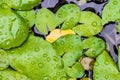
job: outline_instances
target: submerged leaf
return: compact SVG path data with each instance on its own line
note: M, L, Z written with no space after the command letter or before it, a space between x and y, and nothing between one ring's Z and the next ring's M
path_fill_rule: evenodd
M73 28L73 32L74 31L81 36L88 36L86 37L91 36L98 34L102 29L103 28L102 23L102 22L101 18L94 13L89 11L85 11L81 12L81 14L80 21L78 22L83 23Z
M51 32L54 28L55 30L55 28L57 25L56 19L54 14L49 10L45 8L43 8L39 10L36 16L36 21L35 21L37 29L41 32L45 34L47 34L48 33L47 28L47 26L50 30Z
M80 8L74 4L67 4L63 6L57 11L56 16L57 21L57 25L60 25L62 22L63 24L61 29L68 29L72 28L79 22L80 18Z

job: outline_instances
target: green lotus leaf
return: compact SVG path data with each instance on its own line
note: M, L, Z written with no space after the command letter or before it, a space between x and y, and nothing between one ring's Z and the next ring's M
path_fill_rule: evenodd
M35 16L35 12L32 8L32 10L24 11L17 11L17 13L25 19L26 23L28 23L29 27L31 27L35 24L35 20L36 14Z
M7 70L0 71L0 80L31 80L31 79L24 75L20 73L18 73L18 72L11 69L5 69Z
M29 31L28 25L26 25L24 19L17 14L12 10L5 4L2 4L0 7L0 48L7 49L8 49L19 46L25 41L28 35Z
M82 65L78 62L77 61L74 65L69 68L66 68L66 72L68 76L75 78L81 78L84 74L84 69Z
M17 71L23 74L24 74L33 80L62 80L61 78L65 77L66 76L63 67L64 69L62 61L58 55L56 53L52 47L51 44L50 44L46 41L39 37L36 37L32 35L30 35L28 39L21 47L17 48L7 51L7 52L9 55L10 63L11 67L15 69Z
M56 19L54 14L49 10L45 8L43 8L39 10L36 16L36 22L35 20L36 26L40 32L45 33L45 34L48 33L47 28L47 26L50 30L50 31L55 29L55 28L57 25Z
M112 59L109 55L108 52L104 51L103 52L103 53L99 55L96 59L96 62L94 64L93 75L93 79L96 80L119 80L119 74L120 74L118 70L116 65Z
M103 53L101 52L105 50L105 42L100 38L94 37L90 37L88 38L83 41L84 49L88 49L85 53L85 55L91 57L95 58L101 53Z
M105 24L111 21L115 21L119 19L120 19L120 14L119 16L120 12L120 6L119 8L120 4L119 0L109 0L108 3L108 5L107 3L103 9L102 16L103 24Z
M80 21L78 22L83 23L73 28L73 32L74 31L81 36L86 36L86 37L95 35L99 33L102 29L103 28L102 23L102 21L100 17L94 13L89 11L82 11L81 14Z
M18 10L30 10L34 8L36 6L42 1L40 0L2 0L1 4L2 2L8 4L10 7L11 8Z
M6 69L9 65L9 61L8 56L6 52L4 50L0 49L0 71Z
M56 16L57 21L57 25L60 25L62 22L63 24L61 29L68 29L72 28L79 22L80 18L80 8L74 4L67 4L63 6L57 11Z

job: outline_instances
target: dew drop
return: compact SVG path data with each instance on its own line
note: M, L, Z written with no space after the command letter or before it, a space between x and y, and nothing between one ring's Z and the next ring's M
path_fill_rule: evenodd
M54 61L58 61L58 57L54 56L53 59Z
M78 27L75 29L80 30L80 28Z
M105 78L108 79L109 77L110 76L106 75Z
M38 65L41 69L44 65L42 63L39 63Z
M50 80L50 77L49 76L45 76L44 78L43 76L43 80Z
M43 54L43 57L47 57L47 54Z
M35 64L34 60L33 62L32 60L31 64Z
M107 61L105 61L105 64L108 65L110 63Z
M94 62L96 63L93 65L98 66L99 65L98 62Z
M71 23L67 22L66 21L66 25L69 25Z
M24 13L23 16L26 17L27 15L27 13Z
M97 26L97 22L92 22L92 26Z
M52 60L48 57L47 60L49 62Z
M92 51L92 54L95 55L96 53L96 51Z
M61 41L61 45L65 44L64 43L64 41Z
M116 5L119 3L117 1L113 1L113 4Z
M39 50L39 48L35 48L35 52L38 52Z
M62 14L58 14L58 17L61 18L62 18Z
M10 44L10 40L7 40L6 43L6 45L9 45Z

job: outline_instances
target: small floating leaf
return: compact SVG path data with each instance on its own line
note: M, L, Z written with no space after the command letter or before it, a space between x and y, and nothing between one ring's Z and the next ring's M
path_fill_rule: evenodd
M57 11L56 16L57 21L57 25L60 25L62 22L63 24L61 29L68 29L72 28L79 22L80 18L80 8L74 4L67 4L63 6Z
M111 21L113 21L113 22L119 19L120 19L120 6L119 8L120 4L119 0L109 0L108 3L109 4L106 4L103 10L102 15L103 25Z
M89 49L85 52L85 56L86 55L90 57L96 58L101 52L102 54L102 52L105 48L105 43L102 39L95 37L91 37L89 38L88 38L83 41L84 49Z
M83 24L81 24L73 28L73 32L74 31L81 36L88 36L86 37L91 36L98 34L102 29L104 27L102 26L102 22L101 18L94 13L89 11L85 11L81 12L81 17L79 22Z
M107 80L105 79L112 80L120 80L116 78L119 78L117 77L111 77L111 74L113 76L115 74L117 76L119 72L116 65L112 59L106 51L103 51L103 53L99 55L96 59L96 61L94 65L93 74L93 79L96 80Z
M36 16L36 22L35 20L36 26L40 32L45 33L43 34L47 34L48 33L47 28L47 26L50 30L51 32L54 28L55 30L55 28L57 25L56 19L54 14L49 10L45 8L43 8L39 10Z
M82 65L78 62L76 63L71 67L73 68L66 68L66 72L69 77L77 78L81 78L84 74L84 69Z

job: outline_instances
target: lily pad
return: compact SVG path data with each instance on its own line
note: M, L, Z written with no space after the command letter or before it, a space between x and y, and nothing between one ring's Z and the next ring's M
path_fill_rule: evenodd
M11 69L5 69L7 70L0 71L0 80L31 80L31 79L24 75L20 73L18 73L18 72Z
M85 52L85 56L86 54L87 56L95 58L101 53L105 50L105 42L100 38L95 37L92 37L88 38L83 41L84 49L87 49L87 51Z
M55 16L51 11L45 8L43 8L39 10L36 16L36 21L35 21L37 29L41 32L45 34L47 34L48 33L47 28L47 26L50 30L51 31L55 29L56 26L57 28L57 24Z
M120 14L119 16L120 12L120 6L119 8L120 4L119 0L109 0L108 3L109 4L106 4L103 10L102 15L103 25L111 21L113 21L113 22L119 19L120 19Z
M60 58L56 53L52 47L51 44L50 44L46 41L39 37L36 37L32 35L30 35L28 39L21 47L10 50L7 52L9 55L10 63L11 67L15 69L17 71L23 74L24 74L33 80L56 80L56 77L59 80L63 80L61 79L64 75L64 78L66 78L66 76L63 69L64 68L62 62Z
M63 6L57 11L56 16L57 21L57 25L60 25L62 22L63 24L61 29L68 29L72 28L79 22L80 18L80 9L77 5L73 4L67 4Z
M42 1L40 0L3 0L3 4L4 3L8 4L11 8L18 10L30 10L34 8L36 6Z
M25 19L26 23L28 23L28 24L30 28L35 24L35 20L36 14L35 16L35 12L32 8L32 10L24 11L17 11L17 13Z
M28 25L26 25L24 19L17 14L12 10L5 4L2 4L0 7L0 13L1 11L0 16L0 48L7 49L8 49L19 46L25 41L28 35L29 31Z
M70 68L66 68L66 72L68 76L75 78L81 78L82 77L84 73L84 69L82 65L78 62L77 62Z
M108 52L104 51L103 53L99 55L96 59L96 62L94 64L93 75L93 79L96 80L107 80L105 79L110 80L119 80L119 74L120 74L118 70L116 65L112 59L109 55Z
M73 32L74 31L81 36L86 36L86 37L95 35L99 33L103 28L102 23L102 21L100 17L94 13L89 11L82 11L81 14L80 20L79 21L81 24L73 28Z

